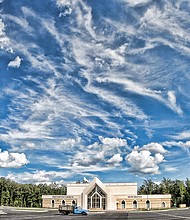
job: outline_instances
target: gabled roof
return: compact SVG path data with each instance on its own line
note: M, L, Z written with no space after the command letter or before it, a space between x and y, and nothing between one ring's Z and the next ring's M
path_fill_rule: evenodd
M87 194L93 189L95 185L98 185L104 192L108 194L109 192L108 188L107 190L104 184L96 177L91 181L93 182L90 182L88 186L84 189L83 193L86 194Z

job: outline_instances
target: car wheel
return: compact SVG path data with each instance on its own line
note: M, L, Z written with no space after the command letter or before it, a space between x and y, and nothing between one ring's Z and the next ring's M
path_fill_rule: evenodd
M86 212L82 212L82 215L87 215L87 213Z

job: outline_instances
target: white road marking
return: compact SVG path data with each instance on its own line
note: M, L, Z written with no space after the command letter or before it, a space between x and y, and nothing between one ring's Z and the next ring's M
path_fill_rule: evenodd
M2 214L3 215L8 213L3 212L5 211L0 210L0 216Z
M157 214L165 216L173 217L179 219L190 219L190 217L188 217L176 215L163 213L157 213Z

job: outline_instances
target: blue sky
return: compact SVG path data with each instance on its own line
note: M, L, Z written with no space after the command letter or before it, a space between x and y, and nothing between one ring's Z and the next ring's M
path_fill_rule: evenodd
M74 0L0 0L0 152L0 175L22 183L56 182L61 183L78 180L84 177L91 179L96 176L105 182L136 182L141 183L145 179L150 178L156 182L161 181L163 177L175 179L184 179L189 178L190 121L189 117L190 107L189 85L190 81L190 2L185 0Z

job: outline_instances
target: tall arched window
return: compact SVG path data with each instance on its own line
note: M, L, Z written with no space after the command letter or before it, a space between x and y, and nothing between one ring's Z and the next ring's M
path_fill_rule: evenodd
M137 201L135 199L133 202L133 209L137 209Z
M166 206L165 202L162 202L161 207L163 208L167 207Z
M124 200L123 200L121 204L122 204L122 209L125 209L125 204L126 204Z
M74 199L72 202L73 207L75 204L76 206L76 201Z
M65 200L62 200L62 205L64 206L66 204Z
M52 208L56 207L55 206L55 201L53 199L51 203L52 204Z
M149 211L150 207L150 201L148 199L146 202L146 207Z
M119 208L119 203L117 201L116 206L117 211Z

